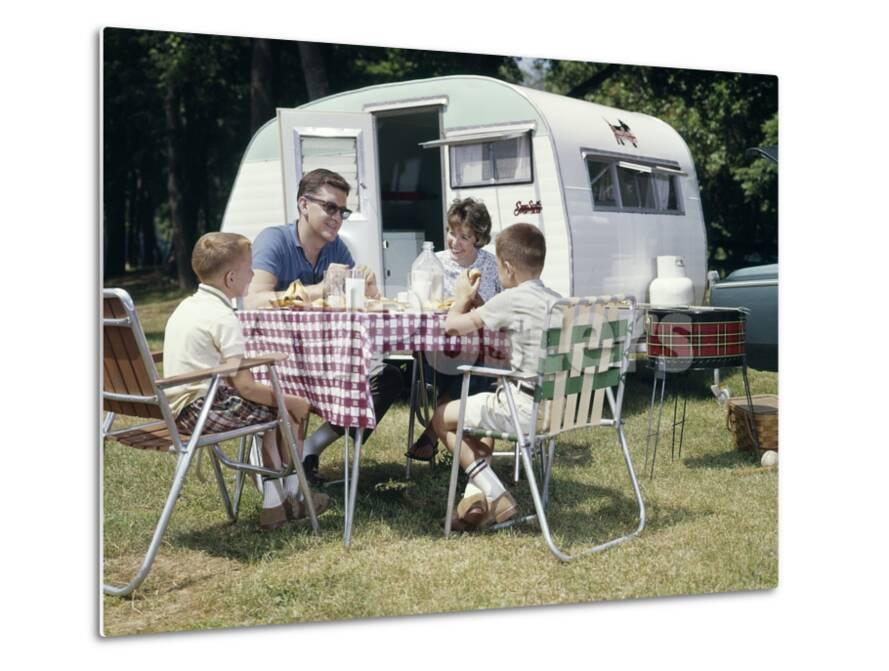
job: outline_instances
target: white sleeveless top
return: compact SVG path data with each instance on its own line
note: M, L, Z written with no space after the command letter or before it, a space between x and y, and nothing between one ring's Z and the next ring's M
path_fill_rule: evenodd
M478 293L485 302L502 291L498 275L496 259L494 255L480 248L476 258L471 266L465 268L454 261L449 250L443 250L435 254L442 263L445 271L443 287L443 295L453 297L455 281L459 274L465 270L478 269L482 274Z

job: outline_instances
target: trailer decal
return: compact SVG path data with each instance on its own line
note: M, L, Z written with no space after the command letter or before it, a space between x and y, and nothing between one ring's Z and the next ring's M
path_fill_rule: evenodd
M516 216L529 213L536 214L542 212L542 205L541 201L536 201L530 200L527 204L522 203L522 201L518 201L517 200L513 215Z
M627 141L631 143L634 148L638 147L636 136L632 133L630 128L626 123L619 119L617 120L619 125L612 125L606 118L605 120L613 132L616 142L620 145L625 145Z

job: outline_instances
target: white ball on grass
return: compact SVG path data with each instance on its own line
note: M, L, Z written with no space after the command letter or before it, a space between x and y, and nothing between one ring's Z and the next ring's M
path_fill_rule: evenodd
M778 461L778 454L775 450L771 450L764 452L761 458L761 466L767 467L777 465Z

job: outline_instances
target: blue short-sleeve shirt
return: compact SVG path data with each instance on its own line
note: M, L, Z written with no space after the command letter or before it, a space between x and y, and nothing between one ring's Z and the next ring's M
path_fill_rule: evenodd
M321 249L317 262L314 266L308 261L303 248L297 237L296 223L265 228L254 240L252 248L252 265L254 270L263 270L273 274L277 278L276 291L284 290L297 278L305 285L313 285L322 281L324 272L330 264L335 263L353 266L355 262L344 242L338 237Z

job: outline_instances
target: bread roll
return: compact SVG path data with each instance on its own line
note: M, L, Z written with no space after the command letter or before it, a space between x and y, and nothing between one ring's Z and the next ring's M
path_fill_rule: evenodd
M474 284L477 279L480 279L482 274L480 270L473 268L468 271L468 276L470 283Z

